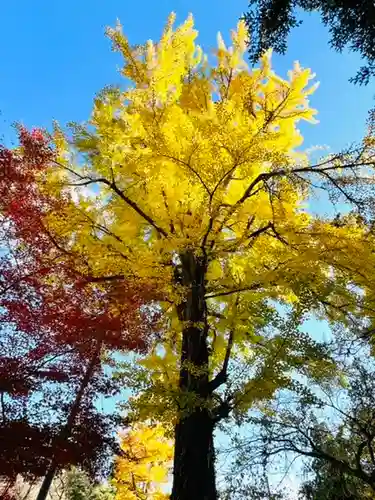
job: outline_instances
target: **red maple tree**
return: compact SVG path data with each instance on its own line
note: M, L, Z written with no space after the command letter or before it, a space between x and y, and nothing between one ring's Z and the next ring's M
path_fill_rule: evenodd
M19 131L20 148L12 150L0 146L0 236L2 243L0 251L0 437L2 448L0 454L0 476L6 479L7 488L18 474L28 477L45 477L37 500L45 499L55 472L71 464L79 464L93 473L101 466L107 450L114 444L111 435L113 424L111 417L100 412L95 404L99 396L108 396L117 389L104 367L102 354L123 351L146 351L157 326L158 317L142 314L142 306L157 297L155 290L144 284L129 283L120 278L97 285L88 268L86 272L77 272L85 265L77 266L77 257L65 250L65 242L55 241L43 224L46 213L59 210L68 200L69 195L56 198L40 189L37 178L54 159L54 151L49 145L48 136L39 129L28 131L20 126Z

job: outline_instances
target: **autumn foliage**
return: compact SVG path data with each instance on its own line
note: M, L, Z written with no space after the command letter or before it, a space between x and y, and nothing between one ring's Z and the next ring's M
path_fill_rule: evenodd
M174 30L172 14L159 41L132 48L119 26L107 31L115 49L124 57L123 76L133 84L124 91L109 88L97 96L89 123L73 126L70 138L57 125L51 137L52 150L43 133L20 130L20 150L2 150L3 185L0 189L5 220L10 220L10 243L7 255L20 255L21 269L6 257L4 261L4 319L30 338L45 334L57 346L74 351L70 375L87 362L94 349L134 349L142 356L122 378L133 391L127 417L142 421L158 420L164 428L175 427L172 500L216 500L214 432L218 424L232 417L239 421L252 410L261 411L280 390L304 396L310 383L333 382L338 372L327 348L310 337L300 326L311 311L323 318L348 325L351 318L366 311L367 319L374 322L374 293L371 279L374 267L374 239L363 217L348 214L344 224L311 214L307 206L316 186L352 203L357 192L374 173L374 141L370 133L359 147L312 164L308 154L300 149L304 140L298 127L300 121L314 123L316 112L308 104L315 87L312 72L296 63L287 80L272 71L270 53L263 55L258 68L250 70L245 62L246 28L242 21L232 33L232 47L228 48L219 34L215 60L211 65L198 45L192 17ZM125 438L124 447L139 446L149 431L141 428ZM127 461L118 462L119 476L130 489L133 470ZM138 478L143 486L154 479L143 476L150 464L136 454L141 463ZM55 380L66 375L62 368L52 365ZM77 434L77 442L84 440L85 433Z
M69 141L58 127L53 134L59 163L50 165L46 174L46 190L60 199L72 184L80 194L77 200L69 199L63 210L46 215L45 221L53 237L69 243L69 249L94 270L96 279L119 276L151 283L160 291L159 307L166 327L149 353L127 379L127 384L142 388L130 402L131 416L145 420L151 416L175 428L173 500L216 499L214 430L219 422L232 416L239 419L248 412L261 407L281 390L302 394L307 388L296 382L296 373L311 381L334 380L336 369L326 349L301 330L301 324L308 311L315 311L323 317L345 322L360 309L356 287L367 287L374 263L365 226L357 217L349 217L344 227L312 215L306 208L315 186L335 190L347 201L364 168L372 177L374 162L373 141L369 136L359 148L311 164L308 154L300 150L303 140L297 125L301 121L315 122L316 111L309 107L309 97L315 90L312 73L296 63L287 80L273 73L269 52L262 57L259 67L250 71L244 59L246 48L246 27L242 21L231 35L233 47L227 48L220 34L215 62L211 65L195 41L197 36L192 17L174 30L172 14L159 41L132 48L119 26L107 31L115 49L124 57L122 75L133 83L124 91L108 88L97 97L88 125L74 125ZM86 199L84 190L95 188L95 200ZM364 299L371 304L371 292Z
M2 251L0 261L0 381L1 415L0 434L2 446L0 457L0 474L13 481L18 473L26 477L43 476L53 460L61 468L73 464L83 464L92 472L105 461L106 448L115 444L110 437L113 421L110 416L102 415L94 405L99 397L106 397L118 390L104 370L102 358L114 352L127 351L145 352L150 342L156 315L151 319L143 318L141 311L142 300L140 290L125 283L92 284L90 273L77 272L75 255L62 250L58 242L51 237L43 222L46 213L63 209L66 200L52 197L37 182L37 177L55 157L46 134L39 130L29 132L20 127L19 132L20 146L16 151L0 148L0 203ZM82 387L82 381L90 366L90 372L68 433L62 433L74 407L75 397ZM150 299L154 293L143 284L142 295Z
M172 466L173 452L173 447L170 439L166 439L164 430L161 425L155 425L139 424L121 434L121 442L122 456L116 460L114 484L116 491L116 500L165 500L170 497L162 490L162 486L166 484L168 480L168 475Z

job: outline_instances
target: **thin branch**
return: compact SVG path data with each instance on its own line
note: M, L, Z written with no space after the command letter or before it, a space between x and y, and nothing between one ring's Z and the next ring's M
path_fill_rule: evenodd
M206 296L205 299L214 298L222 296L226 296L237 293L245 291L252 291L257 290L261 288L261 284L257 283L253 285L246 287L234 289L216 293L209 295Z
M186 167L197 177L211 199L211 192L207 185L204 181L199 172L194 169L191 165L190 162L187 162L178 158L174 157L170 155L162 154L162 156L175 162L185 166Z
M273 223L269 222L268 224L256 230L250 234L246 235L246 233L239 239L232 241L230 246L223 248L227 252L234 252L238 250L241 245L245 244L246 240L250 240L246 244L248 249L251 244L255 244L250 242L255 239L262 234L267 232L269 228L275 231ZM251 223L254 221L255 217L249 218L249 219L247 226L249 230L250 226L251 228Z
M165 207L170 220L170 228L171 234L175 234L175 228L171 216L167 199L166 193L164 189L162 189L162 194L164 202Z
M210 394L227 381L228 375L228 366L231 354L233 344L234 336L234 329L231 329L229 337L224 360L222 368L215 377L215 378L211 380L208 384L208 389Z
M374 451L372 445L372 441L374 440L374 436L370 437L369 436L367 443L367 447L369 451L370 456L372 464L375 466L375 458Z
M230 176L236 169L239 165L239 163L235 162L234 161L234 165L226 172L225 172L219 180L214 187L213 191L212 191L210 199L210 204L216 192L220 186L222 182ZM227 151L228 151L228 148L226 146L222 145L223 148Z
M74 187L79 187L86 186L91 184L96 183L96 179L92 179L90 178L85 181L74 183L75 182L69 183L64 183L65 186Z
M362 203L357 200L356 200L346 192L330 174L324 171L323 170L322 175L328 179L339 192L343 195L346 200L359 208L364 204Z
M0 398L1 402L2 418L3 424L7 423L6 422L6 413L5 408L4 393L5 392L1 391L1 395Z
M253 190L259 183L275 177L281 177L285 175L291 175L301 173L308 173L324 175L326 176L326 172L341 169L347 169L366 165L370 165L374 166L374 162L353 163L337 166L333 165L322 168L319 168L330 163L336 159L340 159L340 154L335 157L327 160L321 163L306 167L302 167L289 171L285 169L282 169L271 172L264 172L260 174L253 180L239 200L233 204L229 212L229 216L245 201L249 198Z
M355 455L356 465L357 463L357 468L362 470L361 461L361 459L363 451L367 444L367 441L364 441L359 444L357 451Z
M124 192L119 189L115 183L111 183L106 179L102 179L101 182L107 185L124 201L130 206L145 220L156 229L158 233L167 238L169 234L165 230L157 225L152 218L145 213L138 205L124 194Z
M61 168L66 170L82 180L88 179L87 178L87 177L80 174L73 169L67 166L56 160L52 160L52 164L53 163Z
M278 451L292 451L301 455L325 460L335 465L340 469L363 480L365 482L375 490L375 483L372 477L365 472L363 470L361 466L353 467L343 460L339 459L325 451L312 440L308 433L308 429L305 431L299 426L284 423L279 421L273 422L283 428L290 428L294 429L296 433L302 435L307 441L312 450L310 451L300 448L295 444L297 438L292 441L290 438L272 436L272 440L281 443L286 443Z
M125 278L125 275L120 275L122 274L118 275L111 275L107 276L93 277L87 276L87 281L92 283L99 282L112 281L121 280Z
M85 185L94 184L92 183L104 184L111 188L117 195L131 207L145 220L156 229L158 233L165 237L168 237L168 233L162 228L158 226L152 218L148 215L133 201L128 197L125 194L121 189L119 189L115 182L102 177L89 179L91 178L84 177L77 173L73 170L68 167L61 164L57 162L56 163L63 168L66 169L76 175L85 182Z

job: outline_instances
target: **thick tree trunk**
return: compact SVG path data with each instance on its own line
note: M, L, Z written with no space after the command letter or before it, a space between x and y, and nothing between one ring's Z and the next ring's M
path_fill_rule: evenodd
M209 355L207 341L207 332L205 298L205 282L206 262L188 252L181 256L182 268L182 283L188 291L186 299L179 307L178 311L180 320L184 322L182 345L180 375L180 387L182 394L186 394L190 402L187 408L180 408L179 420L175 429L175 449L173 477L173 487L171 500L216 500L217 496L215 483L214 450L213 438L214 422L209 413L208 406L210 396L208 374Z
M82 399L92 377L101 352L102 342L99 341L82 379L79 389L77 393L66 423L61 432L60 438L67 439L70 435L81 405ZM54 458L53 458L49 468L44 478L36 500L46 500L50 488L58 467Z
M177 424L175 432L175 447L174 470L173 488L171 500L217 500L217 495L215 481L214 450L213 441L213 423L206 411L202 409L201 411L195 411L190 415L183 419Z

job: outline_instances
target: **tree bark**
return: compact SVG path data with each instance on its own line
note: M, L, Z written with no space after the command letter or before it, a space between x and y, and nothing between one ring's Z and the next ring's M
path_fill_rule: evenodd
M66 440L70 435L76 418L78 414L85 391L90 382L100 355L102 345L102 341L99 341L85 372L66 423L59 437ZM44 478L36 500L46 500L49 491L53 480L58 469L58 465L55 459L53 458L49 468Z
M52 465L48 470L44 478L38 494L37 500L44 500L46 499L53 480L57 470L57 467Z
M187 395L189 403L188 408L179 408L178 422L175 428L175 446L172 495L171 500L217 500L214 461L215 457L213 440L214 422L208 409L210 397L208 368L209 360L209 352L207 342L208 327L206 321L205 288L205 276L207 265L205 259L196 257L191 252L187 252L181 256L182 269L180 278L187 291L186 299L178 308L179 319L184 323L182 343L180 374L179 386L183 397Z

